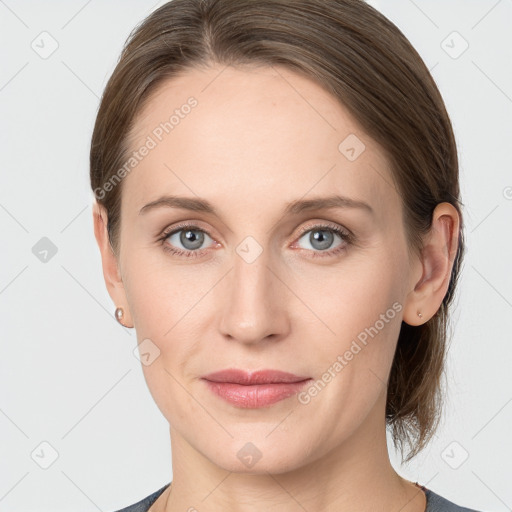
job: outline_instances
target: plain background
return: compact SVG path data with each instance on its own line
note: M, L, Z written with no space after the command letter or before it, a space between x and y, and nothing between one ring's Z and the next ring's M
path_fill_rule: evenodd
M0 96L1 150L0 221L2 234L0 276L1 345L0 372L0 511L112 511L139 500L172 480L169 428L148 391L139 360L134 356L135 332L119 326L113 316L114 307L103 282L100 257L93 234L88 169L89 144L99 98L129 31L158 5L140 0L45 1L0 0ZM432 444L407 466L402 466L390 447L393 464L404 477L423 484L456 503L481 510L500 512L512 509L511 465L512 383L510 372L512 349L510 322L512 318L512 222L511 126L512 114L512 0L448 1L384 0L372 3L402 30L425 60L444 97L458 141L467 249L453 316L453 339L448 357L448 390L444 420Z

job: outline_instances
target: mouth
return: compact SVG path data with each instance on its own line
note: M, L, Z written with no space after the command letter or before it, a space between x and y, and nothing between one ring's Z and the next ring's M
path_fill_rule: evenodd
M300 376L290 373L277 370L263 370L255 372L250 372L239 369L229 369L209 374L202 378L209 390L232 405L242 408L258 408L268 406L290 397L299 392L312 377Z

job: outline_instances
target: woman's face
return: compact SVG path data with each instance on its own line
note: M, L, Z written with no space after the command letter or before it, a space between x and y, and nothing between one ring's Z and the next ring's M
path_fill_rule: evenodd
M357 446L356 439L382 439L387 383L407 296L420 274L409 261L400 202L385 156L342 106L314 82L281 68L215 68L208 70L190 70L159 88L136 121L130 148L138 154L123 182L119 265L127 304L145 360L142 367L151 394L171 426L174 444L200 454L226 470L278 473L302 466L343 446ZM229 401L214 393L203 377L211 373L231 368L253 371L271 368L311 379L286 398L270 403L264 399L276 391L260 391L261 402ZM187 198L190 208L167 205L145 206L168 196ZM332 201L323 205L312 201L341 196L367 206ZM210 204L211 211L198 205Z

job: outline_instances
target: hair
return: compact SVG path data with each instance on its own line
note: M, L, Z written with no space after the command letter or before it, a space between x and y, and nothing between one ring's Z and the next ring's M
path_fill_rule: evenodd
M386 419L395 447L399 447L404 461L404 445L411 447L406 461L417 455L431 439L438 427L442 411L444 365L447 346L448 309L453 297L465 248L459 186L457 148L450 120L440 93L424 62L401 31L381 13L361 0L173 0L150 14L128 37L116 67L104 90L93 131L90 155L90 181L97 200L107 213L107 230L113 252L117 255L120 249L120 212L122 182L112 187L112 182L129 157L130 137L137 115L157 88L180 73L195 68L207 68L217 64L229 66L282 66L315 81L339 101L358 122L366 134L380 145L390 163L393 180L402 201L403 223L410 253L420 254L424 237L431 228L433 209L441 202L451 203L458 211L460 222L457 251L453 263L448 290L436 314L421 326L411 326L402 322L387 388Z

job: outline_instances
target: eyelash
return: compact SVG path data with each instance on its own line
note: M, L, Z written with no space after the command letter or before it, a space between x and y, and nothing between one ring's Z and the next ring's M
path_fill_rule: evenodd
M348 245L353 244L355 239L352 233L343 230L335 225L323 224L319 224L301 229L298 240L307 232L316 230L329 231L338 234L344 243L334 249L327 251L315 251L305 250L313 253L312 258L321 257L332 257L346 250ZM184 223L173 227L172 229L166 229L158 239L161 243L164 250L176 256L190 258L200 257L207 249L194 251L177 249L165 243L166 239L170 236L185 229L202 232L211 237L208 232L198 227L197 225Z

